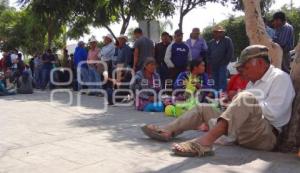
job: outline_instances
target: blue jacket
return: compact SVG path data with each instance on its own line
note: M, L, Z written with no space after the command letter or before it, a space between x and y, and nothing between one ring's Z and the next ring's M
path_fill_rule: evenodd
M125 67L129 67L132 62L133 58L133 53L131 49L128 45L124 45L124 47L118 49L118 53L117 62L119 64L124 64Z
M175 67L183 67L187 66L189 59L189 55L190 51L188 46L184 43L175 43L171 45L173 46L172 47L171 52L172 54L171 59Z
M214 39L209 42L208 45L208 54L207 59L209 64L216 68L223 66L227 66L233 58L234 56L234 49L232 41L229 37L226 36L220 40L218 42Z
M206 41L202 38L198 38L195 43L196 44L192 45L192 39L188 39L186 42L186 43L188 46L191 52L193 60L194 59L198 59L203 60L205 58L208 47Z
M88 61L87 60L88 53L86 49L81 47L77 47L75 50L74 57L74 63L76 68L77 68L80 62ZM87 64L84 64L80 67L84 67L87 68Z
M175 82L173 87L175 88L173 89L185 89L186 85L185 84L185 80L186 82L191 74L190 70L185 72L181 72L178 76ZM201 83L202 85L202 89L207 89L211 88L208 84L208 74L205 73L199 76L200 85Z

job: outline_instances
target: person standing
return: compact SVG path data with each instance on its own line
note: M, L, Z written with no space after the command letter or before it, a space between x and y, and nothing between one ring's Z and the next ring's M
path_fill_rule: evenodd
M101 79L98 69L100 59L99 57L100 53L100 49L97 47L97 43L98 43L95 37L93 35L89 40L90 48L88 52L88 56L87 60L89 72L89 89L101 89L101 83L100 85ZM92 92L88 94L92 94L95 92Z
M143 31L139 28L136 28L134 31L134 36L136 40L133 47L134 49L134 60L133 69L134 71L138 71L142 69L145 62L146 58L153 57L154 55L154 43L148 38L143 35Z
M77 46L74 53L74 65L76 69L75 71L76 73L77 85L77 89L78 91L82 89L82 85L86 82L88 81L89 75L88 77L88 72L87 59L88 53L85 47L85 43L82 41L80 41Z
M115 53L115 46L113 40L114 39L112 35L109 34L103 37L104 45L101 51L100 56L101 60L105 62L107 64L109 77L113 76L112 75L113 67L112 61Z
M43 65L42 60L40 54L37 53L34 58L34 76L35 86L38 90L39 89L41 88L41 84L42 74L41 76L42 68Z
M192 59L192 57L191 52L189 48L183 41L183 34L181 30L176 30L174 34L174 42L169 45L166 51L165 59L164 59L166 64L169 69L169 73L172 80L175 81L179 73L186 71L189 61L193 60Z
M119 45L118 50L117 62L118 66L124 67L125 68L130 67L130 65L132 61L132 57L133 57L131 48L127 45L128 37L123 35L120 35L118 38Z
M214 89L219 90L217 91L221 90L224 92L226 91L227 83L227 67L233 57L234 49L233 44L231 38L225 36L225 31L223 27L219 26L215 26L213 29L213 38L208 44L208 63L211 69L212 75L212 77L214 81Z
M102 49L100 54L101 60L107 64L107 70L108 78L112 78L113 66L113 61L115 53L115 46L113 41L114 39L112 35L109 34L103 37L103 39L104 45ZM111 94L113 90L113 85L112 81L108 80L103 86L103 87L106 91L108 95L112 95ZM108 98L108 101L109 105L113 105L113 104L110 98Z
M50 77L50 73L53 68L53 65L55 61L55 56L53 54L51 49L48 49L44 55L43 53L42 59L42 63L43 63L41 71L41 86L40 86L42 90L45 90L47 86L48 82L50 86L50 88L54 86L51 85Z
M265 16L263 19L265 26L266 31L269 37L273 40L275 40L276 36L275 35L275 30L274 29L270 27L269 23L270 23Z
M200 29L198 28L194 28L192 31L190 39L187 40L186 43L188 45L192 55L192 59L199 59L201 61L205 60L207 49L208 49L206 41L201 37L200 36Z
M294 29L292 25L291 25L287 22L285 13L281 12L276 12L273 16L273 23L275 30L275 37L274 42L278 43L281 47L283 50L282 70L288 73L290 72L290 59L289 52L294 49L294 40L295 42L294 33Z
M164 61L165 56L166 52L167 49L171 42L170 43L169 34L167 32L163 32L161 35L161 42L156 44L155 47L155 53L154 57L156 61L157 65L158 72L160 76L162 81L161 80L162 86L164 86L164 83L167 78L168 68L165 62Z

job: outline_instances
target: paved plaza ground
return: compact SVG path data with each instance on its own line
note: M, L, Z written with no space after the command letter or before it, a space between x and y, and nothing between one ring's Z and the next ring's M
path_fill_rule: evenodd
M143 113L135 111L132 107L108 107L107 113L102 111L103 103L103 98L83 95L80 100L81 106L77 106L78 93L70 93L71 98L70 103L68 93L57 93L52 95L48 92L37 91L32 95L19 95L0 98L0 173L33 173L37 172L44 173L80 173L148 173L152 172L173 173L289 173L300 173L300 160L293 155L287 154L256 151L241 148L237 146L215 146L215 156L204 158L185 158L172 156L170 150L171 143L163 143L153 141L144 136L139 127L146 123L156 123L160 124L172 121L161 113ZM183 141L202 134L195 131L183 134L176 141ZM50 102L51 98L55 101Z

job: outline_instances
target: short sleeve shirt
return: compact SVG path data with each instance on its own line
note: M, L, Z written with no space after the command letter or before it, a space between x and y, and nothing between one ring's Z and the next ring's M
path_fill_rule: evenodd
M139 51L138 60L138 64L137 62L138 67L142 67L146 59L146 58L151 57L153 57L154 50L154 46L153 42L149 39L143 36L144 37L139 38L136 42L135 41L134 48L137 48Z

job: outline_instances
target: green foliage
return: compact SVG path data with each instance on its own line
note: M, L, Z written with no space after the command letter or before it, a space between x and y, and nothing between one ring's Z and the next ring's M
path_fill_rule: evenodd
M9 0L0 0L0 11L2 11L8 8L9 6Z
M173 15L175 9L174 5L171 0L98 0L94 1L83 1L83 4L87 4L77 6L75 11L78 13L69 24L70 28L68 35L72 38L77 38L85 33L89 32L88 26L92 25L95 27L105 27L109 30L109 25L116 23L121 23L120 34L124 34L126 31L131 19L142 20L150 20L155 19L158 17L164 16L164 17ZM82 8L88 6L91 8Z
M261 6L262 14L265 15L268 11L269 13L269 10L271 6L275 1L276 0L261 0ZM231 2L234 6L234 10L243 10L244 8L243 4L243 0L231 0Z
M35 16L39 17L41 23L46 27L47 31L47 47L49 48L54 47L54 40L57 39L63 34L64 28L69 20L70 20L71 14L75 5L74 6L74 1L68 0L60 1L62 0L32 0L28 8L31 8L32 11Z
M14 35L15 33L13 29L18 23L19 13L17 13L15 9L6 9L0 12L0 46L1 50L8 50L14 48L14 45L18 45L20 44L16 39L16 35Z
M1 42L0 49L6 51L14 49L14 48L21 49L24 54L32 55L38 52L42 52L47 46L47 39L46 37L47 33L47 29L44 24L39 17L32 13L31 9L28 8L21 11L17 11L14 9L7 9L0 14L0 40ZM58 34L53 40L55 47L61 48L65 46L65 42L64 35L65 31L64 27L60 27L61 29Z

